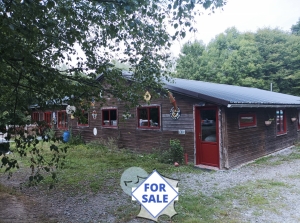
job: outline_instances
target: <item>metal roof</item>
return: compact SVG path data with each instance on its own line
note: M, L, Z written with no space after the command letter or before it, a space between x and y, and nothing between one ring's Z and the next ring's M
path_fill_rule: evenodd
M210 102L227 106L228 107L300 107L300 97L264 90L253 88L222 84L191 80L182 79L178 78L172 78L171 82L165 81L165 88L170 90L176 92L204 100Z

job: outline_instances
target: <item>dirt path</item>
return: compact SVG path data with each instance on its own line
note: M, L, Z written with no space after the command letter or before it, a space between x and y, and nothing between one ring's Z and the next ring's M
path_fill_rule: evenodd
M254 197L258 195L270 199L270 210L261 210L259 206L252 206L246 203L238 203L238 200L233 200L232 206L245 222L300 222L300 151L291 149L281 154L274 156L266 162L258 164L252 164L242 167L226 171L190 173L179 173L172 176L173 178L180 179L179 188L182 194L187 192L197 194L201 193L207 196L213 196L217 193L227 193L231 190L237 190L233 193L241 193L242 196L250 196L243 193L243 187L247 186L247 193L252 193ZM75 192L67 189L61 190L54 189L50 191L42 187L38 188L25 188L12 193L0 193L0 222L7 222L11 223L18 222L26 223L59 222L63 223L88 222L123 222L114 213L121 211L125 212L134 206L139 207L131 201L130 197L121 191L108 193L80 193L80 188ZM0 177L0 183L10 188L18 188L21 182L29 176L24 170L18 170L13 176L11 180L7 180L4 176ZM139 219L134 219L129 222L150 222ZM265 189L265 185L270 186ZM238 192L237 187L241 187ZM275 186L279 183L279 187Z

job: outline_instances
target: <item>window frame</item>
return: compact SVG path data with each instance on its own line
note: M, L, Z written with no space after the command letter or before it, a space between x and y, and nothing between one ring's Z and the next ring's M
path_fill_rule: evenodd
M57 111L57 128L60 129L68 129L68 119L67 115L66 110L59 110L61 111ZM64 113L65 121L64 119L65 123L66 126L62 126L62 124L59 124L61 115L63 113Z
M148 105L150 106L145 106L137 107L137 111L136 109L137 115L136 114L137 120L137 128L139 129L143 129L160 130L161 128L161 119L162 121L161 112L161 106L159 105ZM150 117L150 108L157 108L158 110L158 122L159 120L158 126L149 126L150 120L151 120ZM148 117L148 126L140 126L140 117L139 110L142 109L147 109Z
M40 120L40 113L38 112L32 112L32 123L39 122ZM37 119L36 121L36 117L37 115Z
M238 121L239 129L248 128L257 127L257 117L256 113L252 112L248 112L250 113L240 113L238 116ZM250 123L243 123L241 122L241 118L243 118L244 117L252 117L253 119L254 120Z
M82 127L88 127L89 125L90 117L89 116L89 112L84 110L82 110L83 115L87 114L87 124L83 124L79 123L79 119L80 120L78 117L77 122L77 126Z
M48 112L44 112L44 119L43 119L48 126L51 127L52 125L52 112L50 111L46 111ZM46 119L50 118L49 119L49 120Z
M277 136L285 134L287 134L287 128L286 117L286 113L285 109L276 109L276 133ZM277 116L278 118L277 111L283 111L283 115L282 113L283 119L282 118L283 125L283 131L278 131L278 121ZM280 126L280 121L279 124Z
M101 111L101 115L102 119L101 122L101 126L104 128L118 128L118 109L115 107L105 107L107 108L102 108ZM112 125L112 121L110 115L111 117L110 111L111 111L114 110L116 111L116 117L115 122L116 120L116 125ZM103 122L108 120L104 120L104 116L103 112L106 112L104 111L108 111L109 117L109 121L108 123L110 124L105 124L105 122Z

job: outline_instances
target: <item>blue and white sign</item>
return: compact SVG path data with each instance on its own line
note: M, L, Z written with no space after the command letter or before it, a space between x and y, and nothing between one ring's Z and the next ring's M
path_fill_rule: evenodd
M157 218L170 204L174 205L173 201L178 199L178 188L173 186L166 181L164 177L162 177L155 169L152 174L141 184L136 188L132 188L132 199L137 201L154 217L152 218Z

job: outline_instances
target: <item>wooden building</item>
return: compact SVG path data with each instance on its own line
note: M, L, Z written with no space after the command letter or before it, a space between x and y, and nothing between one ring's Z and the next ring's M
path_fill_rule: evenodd
M87 142L101 138L114 138L118 141L119 146L141 152L150 152L154 149L168 149L170 139L179 139L189 158L189 162L194 162L195 165L207 166L222 169L231 168L260 157L294 145L298 138L298 133L300 129L299 120L300 97L252 88L181 79L175 78L173 83L165 82L165 88L172 92L178 107L177 111L170 102L168 94L162 94L159 99L152 99L148 102L141 102L141 106L132 109L127 113L125 112L124 103L114 98L107 98L107 104L101 107L96 103L86 112L87 122L79 124L77 119L72 119L67 115L65 110L55 111L56 124L55 129L62 131L71 127L74 134L80 134ZM145 97L147 99L153 93L149 90Z

